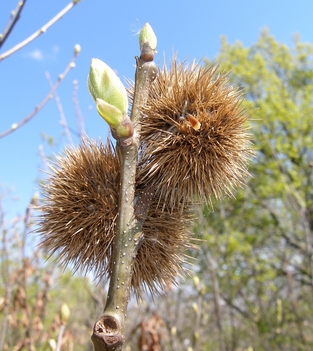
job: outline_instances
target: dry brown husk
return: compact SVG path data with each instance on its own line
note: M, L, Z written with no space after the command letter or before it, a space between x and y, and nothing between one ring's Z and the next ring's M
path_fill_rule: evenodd
M109 143L105 144L85 140L81 146L65 150L64 155L57 157L55 164L50 166L51 172L43 187L44 200L40 208L39 231L41 235L41 244L48 254L55 257L64 266L69 265L74 271L93 272L97 278L109 277L112 255L112 246L118 209L119 169L119 163L115 151ZM144 240L134 263L132 283L133 289L138 297L144 290L148 290L152 293L159 293L167 286L176 283L176 277L184 272L183 264L186 260L186 249L192 247L189 230L192 216L189 207L166 208L158 206L159 201L154 198L150 205L148 213L143 225Z
M157 196L166 200L170 207L185 201L189 202L194 199L207 200L213 196L218 199L225 194L231 197L235 188L243 185L248 177L247 164L253 153L246 122L249 116L242 104L241 93L230 85L227 74L218 74L216 65L206 68L201 67L197 64L178 64L173 60L171 68L160 69L156 79L150 89L149 98L143 109L140 156L138 168L138 183L156 187Z
M224 194L231 196L235 187L243 185L248 176L247 163L253 154L247 124L248 114L243 107L240 93L229 84L227 75L217 73L217 67L201 68L199 64L177 65L174 59L170 69L164 68L159 70L159 74L150 91L148 101L142 110L143 114L139 155L136 180L136 193L138 197L144 189L153 189L153 196L148 211L143 218L134 210L140 221L144 220L143 225L144 241L138 252L133 266L132 287L138 296L144 289L156 293L176 282L176 277L184 272L184 263L187 259L186 250L194 246L191 242L189 229L192 221L192 205L195 199L202 201L210 200L212 196L218 199ZM63 265L69 265L75 270L86 272L93 271L97 278L109 277L112 257L112 246L118 209L119 183L119 163L114 148L108 143L97 143L86 139L80 147L67 149L62 156L58 156L47 181L43 186L44 200L40 208L41 212L38 231L42 233L41 243L49 255L53 255Z

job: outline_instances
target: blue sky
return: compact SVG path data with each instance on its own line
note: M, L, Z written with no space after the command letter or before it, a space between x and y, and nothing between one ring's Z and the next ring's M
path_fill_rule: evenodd
M230 43L240 40L246 46L253 44L257 39L262 28L267 27L277 40L291 46L293 34L299 33L303 41L313 42L313 0L227 0L215 1L195 0L121 1L83 0L43 35L22 49L0 63L0 134L32 112L49 91L49 85L45 75L48 70L54 82L72 57L73 48L76 43L81 45L82 50L76 62L76 66L61 84L58 93L69 126L76 131L75 107L72 101L73 91L73 80L78 80L78 89L79 106L85 118L86 133L92 138L106 139L108 130L102 119L98 116L86 86L86 81L91 57L100 58L117 71L120 77L134 78L134 56L139 54L137 32L147 21L151 24L158 38L158 53L156 60L162 62L164 56L170 58L173 51L177 52L179 60L207 57L213 59L219 52L221 35L225 35ZM44 176L40 170L43 166L39 150L40 145L45 155L50 156L54 152L59 153L68 142L60 122L60 116L55 101L51 100L38 115L20 129L0 140L0 195L2 206L8 217L24 213L27 204L38 187L36 181ZM68 4L69 0L28 0L20 18L13 32L2 48L0 54L5 52L40 28ZM15 8L17 0L5 0L0 3L0 32L4 29L11 10ZM50 147L42 137L42 133L55 139L55 147Z

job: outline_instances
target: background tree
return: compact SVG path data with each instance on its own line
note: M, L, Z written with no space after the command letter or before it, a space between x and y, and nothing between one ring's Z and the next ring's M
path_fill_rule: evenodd
M241 86L246 94L246 106L256 110L255 117L251 130L253 134L257 155L250 170L253 177L248 184L249 188L239 193L235 201L227 201L215 206L215 213L206 207L195 229L205 241L198 256L202 263L199 272L202 283L206 282L207 296L216 304L215 320L220 350L235 350L250 347L255 350L311 350L313 346L312 333L312 299L313 177L312 130L311 123L313 111L313 75L313 46L295 37L292 49L278 42L265 30L261 34L257 43L246 49L240 42L231 45L223 38L221 52L217 58L222 70L230 71L230 78L233 84ZM205 350L211 349L211 342L206 342Z

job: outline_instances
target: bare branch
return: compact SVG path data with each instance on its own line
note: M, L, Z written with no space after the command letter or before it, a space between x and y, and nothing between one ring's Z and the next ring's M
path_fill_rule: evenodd
M4 43L9 36L18 20L19 20L21 12L27 0L22 0L24 1L18 1L18 3L15 9L11 12L11 16L2 34L0 34L0 49Z
M0 61L1 61L8 57L22 48L41 35L46 32L49 27L50 27L59 20L70 10L80 1L75 0L70 3L54 17L37 31L27 38L18 44L1 55L0 56Z
M56 91L55 91L53 95L57 105L58 111L59 109L60 119L61 117L60 123L64 129L67 136L68 140L71 145L75 145L74 144L68 125L60 99ZM52 89L54 85L49 72L46 72L45 74L51 88Z
M73 82L73 98L72 98L74 105L75 110L75 114L77 126L78 134L81 141L83 137L85 135L85 131L84 118L80 109L79 104L78 96L77 91L78 93L78 82L79 81L75 80Z
M75 63L74 63L79 53L75 52L74 55L65 69L63 73L59 76L58 80L54 85L50 91L40 104L35 107L34 111L25 118L19 122L17 123L12 124L11 128L4 132L0 134L0 139L10 134L18 129L31 120L45 105L53 96L53 95L58 87L70 70L70 69L75 67Z

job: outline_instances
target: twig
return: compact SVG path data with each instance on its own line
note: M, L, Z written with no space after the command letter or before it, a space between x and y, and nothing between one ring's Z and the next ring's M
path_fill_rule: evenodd
M27 339L25 341L28 351L34 350L34 346L33 333L32 327L33 319L31 315L31 308L29 304L29 300L27 297L28 290L27 279L27 268L28 264L26 254L26 245L27 235L29 228L29 223L31 216L31 209L29 204L26 209L24 218L23 222L24 226L22 233L21 254L23 267L22 268L22 277L21 285L24 291L26 296L25 301L25 306L24 306L28 322L25 326L25 334L27 335Z
M135 84L135 91L131 116L131 120L135 128L134 136L130 140L130 144L124 143L123 139L117 141L117 151L119 156L120 166L119 215L117 221L116 231L113 248L112 269L109 289L107 301L103 314L95 324L93 331L92 339L95 351L105 351L109 350L120 351L123 347L125 336L125 322L128 302L130 294L131 284L133 269L133 264L136 254L142 243L143 236L142 231L142 223L135 218L135 211L134 207L135 197L135 188L136 164L138 153L138 147L140 132L140 127L141 109L147 100L150 86L156 75L156 69L154 61L145 61L137 56L136 60L137 66Z
M44 166L44 169L47 173L48 169L48 165L47 158L44 151L43 147L40 143L39 148L39 153Z
M220 306L220 293L219 284L216 271L216 264L214 261L211 257L207 257L208 265L212 281L213 287L213 295L214 305L215 319L216 325L218 332L219 347L220 351L225 351L226 349L226 345L224 332L222 322L222 315L221 317L222 312Z
M57 342L56 348L55 351L60 351L61 349L62 344L62 340L65 328L65 324L61 324L59 331Z
M293 280L292 274L291 274L289 269L286 269L287 275L287 279L289 294L291 304L295 317L295 322L297 326L299 334L299 336L302 342L304 349L308 351L310 350L306 337L303 331L303 321L298 312L299 311L299 307L297 301L297 299L294 293ZM288 262L285 262L285 266L287 266Z
M10 134L18 129L31 120L45 105L53 96L53 95L58 87L70 70L70 69L75 67L75 63L74 63L78 55L75 51L74 55L62 74L59 76L58 80L47 95L39 105L35 107L34 111L24 119L17 123L12 124L11 128L4 132L0 134L0 139Z
M20 17L21 12L27 0L23 0L25 1L18 1L18 3L14 11L11 12L11 16L3 32L0 36L0 49L4 43L9 36L15 25L19 19Z
M67 136L70 145L74 145L74 144L68 125L60 99L56 91L53 94L58 108L61 120L60 123L63 127ZM51 88L52 89L54 85L50 75L49 72L46 72L45 74Z
M1 55L0 56L0 62L11 55L19 50L44 33L48 30L47 29L60 19L70 10L81 0L75 0L70 3L53 18L43 26L37 31L27 38L18 44Z
M79 81L75 80L73 82L73 97L72 99L74 104L76 121L78 133L80 139L81 141L84 135L85 135L85 131L84 118L82 115L79 105L78 94L77 96L78 88L78 82Z

